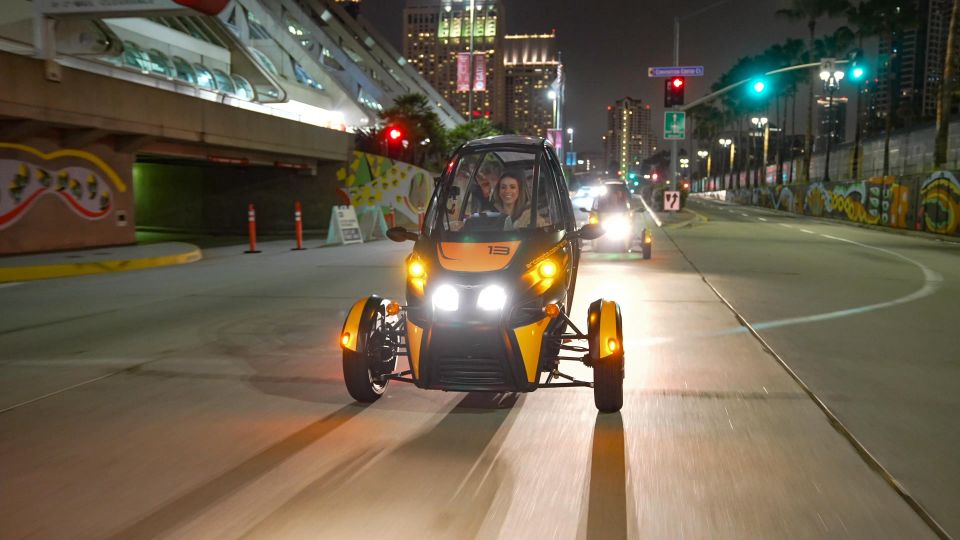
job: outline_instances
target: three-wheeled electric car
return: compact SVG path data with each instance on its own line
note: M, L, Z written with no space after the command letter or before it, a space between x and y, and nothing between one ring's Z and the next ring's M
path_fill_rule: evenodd
M603 182L602 189L594 200L590 209L580 208L582 212L588 212L588 223L599 223L606 234L592 242L593 250L598 252L614 250L621 252L628 252L633 249L636 236L636 223L638 208L632 203L633 199L625 183L621 180L611 180ZM641 241L641 250L644 260L652 257L652 234L647 228L643 228L640 235ZM638 211L644 211L642 205Z
M410 382L421 388L454 391L526 392L549 387L593 387L596 408L607 413L621 409L623 398L624 356L620 308L615 301L598 299L588 307L586 331L582 332L570 317L582 240L593 240L604 234L600 224L587 224L578 230L562 170L551 144L543 139L514 136L497 136L469 142L458 148L438 182L419 233L397 227L387 231L391 240L416 242L406 261L406 305L374 295L357 301L348 313L340 336L345 384L350 394L360 402L373 402L381 396L390 381ZM582 381L560 371L560 364L570 360L593 368L593 382ZM405 357L409 368L398 367L398 358Z

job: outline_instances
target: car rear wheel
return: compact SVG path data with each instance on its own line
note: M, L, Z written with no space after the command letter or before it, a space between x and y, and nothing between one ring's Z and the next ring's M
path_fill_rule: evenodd
M646 260L650 259L652 256L652 246L649 244L644 244L642 248L642 257L645 261Z
M599 411L607 413L619 411L622 407L623 403L624 357L622 353L595 362L593 369L594 373L594 391L595 405Z
M623 404L623 385L625 373L625 357L622 333L622 320L619 307L615 302L599 300L591 304L588 313L588 340L594 376L593 390L596 408L601 412L608 413L620 411ZM613 321L608 320L613 317Z

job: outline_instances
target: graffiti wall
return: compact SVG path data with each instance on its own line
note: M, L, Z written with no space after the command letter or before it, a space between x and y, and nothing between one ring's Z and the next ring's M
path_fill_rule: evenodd
M0 142L0 254L23 253L133 243L134 237L132 198L128 185L132 158L115 155L107 146L101 152L63 148L47 149L44 141Z
M338 188L344 200L356 207L378 207L386 211L395 210L398 224L415 224L419 222L419 214L425 210L433 189L433 175L429 172L410 164L354 150L352 162L337 171Z
M930 232L949 235L960 235L960 184L955 173L948 171L939 171L929 175L905 177L875 177L862 181L783 185L724 191L724 199L738 204L753 205L813 216L839 219L859 223Z

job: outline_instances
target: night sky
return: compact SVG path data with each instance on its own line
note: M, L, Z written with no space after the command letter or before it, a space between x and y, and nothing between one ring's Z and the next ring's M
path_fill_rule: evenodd
M507 33L546 33L556 28L567 74L567 125L575 129L575 151L601 151L601 135L606 128L606 106L627 95L649 102L654 108L653 121L657 132L662 124L663 81L646 77L647 66L669 66L672 61L672 29L674 15L685 16L713 3L717 0L595 0L588 2L568 0L505 0ZM759 53L769 45L791 37L805 38L805 24L789 22L774 15L788 0L730 0L725 4L714 8L681 23L680 64L705 66L706 77L688 79L686 102L704 94L711 83L739 57ZM405 0L363 0L362 14L402 51L402 12ZM835 28L843 21L839 20L828 25Z

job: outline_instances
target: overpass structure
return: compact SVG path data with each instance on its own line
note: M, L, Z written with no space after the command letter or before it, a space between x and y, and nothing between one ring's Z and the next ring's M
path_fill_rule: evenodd
M353 131L377 124L378 114L402 93L426 94L446 127L464 122L454 109L363 21L352 18L335 0L33 0L10 0L0 14L0 73L4 74L0 96L0 254L132 243L138 214L190 215L182 220L202 228L210 222L209 201L226 189L251 196L285 190L292 181L314 193L332 192L321 187L333 181L332 169L350 160ZM156 204L172 205L159 213Z

